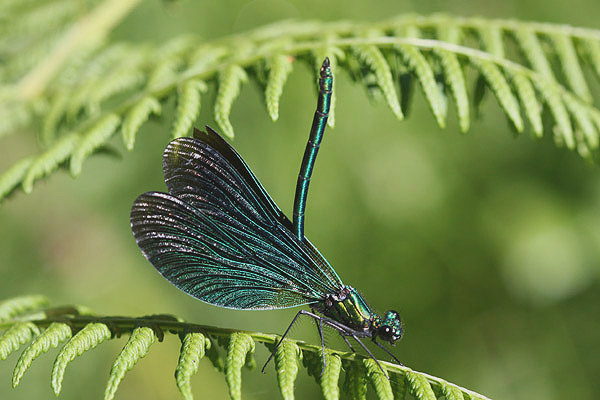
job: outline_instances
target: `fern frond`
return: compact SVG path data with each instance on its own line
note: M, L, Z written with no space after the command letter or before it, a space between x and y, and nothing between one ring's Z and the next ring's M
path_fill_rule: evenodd
M482 22L475 25L477 26L473 28L477 34L481 43L482 47L486 52L495 56L503 58L505 54L504 47L504 42L503 31L500 27L490 24L485 21L480 21Z
M161 88L171 82L175 78L182 61L178 56L167 56L163 61L155 66L149 75L147 85L146 83L147 90L152 91ZM170 50L170 52L177 51L178 49Z
M574 97L566 94L563 99L568 109L583 133L585 138L585 144L589 146L591 150L598 148L598 134L595 126L592 120L594 113L589 111L587 108L578 103ZM582 144L581 140L577 141Z
M69 97L66 93L61 93L54 98L42 122L42 126L40 136L40 140L43 145L47 146L55 140L58 133L58 128L60 123L66 112L69 101Z
M141 71L128 64L128 68L117 71L98 82L91 87L85 98L80 105L85 107L85 112L89 115L95 115L100 113L101 107L101 103L110 98L116 95L124 93L134 89L140 87L143 82L145 77ZM70 116L74 116L79 110L76 106Z
M392 74L389 66L385 58L381 52L376 46L370 45L361 45L353 47L353 51L361 62L365 64L373 71L374 75L388 105L396 117L400 120L404 118L395 89L395 85L392 78Z
M323 396L326 400L334 400L339 399L339 388L338 384L342 366L341 358L337 354L329 352L325 352L325 360L323 361L321 352L317 353L304 353L303 362L308 371L309 375L313 376L320 385Z
M125 60L130 61L133 53L138 54L144 52L144 48L135 48L124 43L114 43L101 48L85 63L73 71L61 73L57 79L63 79L65 85L70 85L75 87L93 83L100 80L114 68L118 68L120 63Z
M298 361L302 358L302 352L296 343L285 338L280 344L275 354L274 359L279 388L284 400L294 400L294 385L299 369Z
M465 133L469 129L470 123L470 113L468 96L463 72L459 61L456 55L450 52L444 50L435 51L440 60L445 78L445 82L449 87L456 105L459 124L461 132Z
M38 75L37 69L6 74L14 80L0 82L0 133L17 132L17 127L34 126L41 118L43 129L40 135L44 151L0 176L0 197L9 194L19 183L29 192L35 180L50 173L70 158L72 172L76 175L81 167L80 162L88 155L77 142L109 115L122 119L125 148L133 146L135 134L151 112L158 112L160 103L177 97L177 110L172 120L174 137L188 134L199 113L201 92L207 84L217 83L217 97L212 107L215 118L223 133L231 137L234 131L229 119L235 99L251 71L270 71L266 80L265 97L268 114L275 119L278 115L278 101L292 72L290 63L306 63L314 71L315 60L328 55L336 74L334 85L343 76L340 71L347 70L371 92L381 94L397 117L401 118L409 105L412 82L417 80L438 125L445 126L447 114L447 95L454 100L460 129L465 132L470 126L469 96L477 100L483 91L468 92L471 67L479 73L479 88L489 87L512 125L520 132L528 125L536 136L543 136L545 129L554 132L557 142L588 156L594 153L600 134L600 113L592 98L589 79L582 71L592 68L600 77L600 31L562 25L439 15L427 16L407 15L373 23L345 22L285 22L231 37L201 42L187 35L174 38L163 46L104 42L100 39L87 47L79 41L64 49L69 54L59 57L50 51L42 61L63 65L62 73L52 65L56 79ZM93 36L98 37L139 0L127 0L127 6L118 5L116 0L108 0L115 12ZM82 32L81 18L70 22L69 32ZM506 50L513 40L522 51L522 58ZM551 124L542 124L542 106L550 110ZM328 123L334 125L336 89ZM99 5L85 16L96 15ZM471 42L474 35L480 44ZM396 92L399 85L401 99Z
M199 74L206 70L206 69L218 64L221 61L231 52L226 47L220 46L214 46L204 44L206 45L199 46L196 50L192 51L189 57L188 68L188 73L191 77Z
M562 100L560 93L556 88L544 81L539 80L534 83L541 94L552 114L556 122L555 134L563 139L567 146L567 147L571 149L575 147L575 141L570 119L565 106Z
M83 161L95 150L106 143L116 131L121 121L119 116L113 114L109 114L83 135L73 151L70 161L70 171L73 176L77 176L81 173Z
M89 46L90 43L99 43L115 25L136 6L140 0L107 0L97 5L85 15L73 22L57 42L54 49L18 82L18 90L21 99L28 100L34 99L46 91L50 82L64 64L70 60L73 55Z
M27 171L24 175L22 182L22 187L24 192L29 194L32 190L34 181L42 177L47 175L54 170L58 168L58 166L69 158L79 142L80 138L76 133L71 133L63 136L57 141L47 150L33 160ZM4 181L4 175L0 180L0 181Z
M80 14L81 5L71 0L56 0L58 1L47 2L31 8L27 11L18 13L18 17L14 18L10 18L10 11L3 15L3 36L0 42L0 50L7 52L14 52L26 45L33 38L38 38L57 30L74 20L74 17Z
M450 22L443 24L439 24L436 28L436 32L439 39L445 42L451 43L458 44L462 43L465 33L461 28L455 25ZM502 43L501 40L501 35L500 38L500 43Z
M408 381L405 375L400 375L402 376L397 376L391 379L391 383L392 389L394 395L394 399L403 400L405 399L408 391Z
M523 122L521 116L518 102L505 77L501 70L492 62L485 60L472 60L474 64L491 88L503 110L504 110L515 128L518 132L522 132L523 128Z
M357 363L344 360L343 365L345 372L344 390L346 391L351 399L358 400L366 400L367 392L367 374L364 363Z
M406 63L417 77L427 100L431 110L435 117L438 124L441 128L445 127L446 110L442 96L435 80L432 67L419 50L411 46L400 46L396 47L402 55Z
M556 53L559 59L567 82L573 92L583 100L587 102L592 102L592 96L589 90L580 65L578 59L577 53L575 49L571 38L560 34L554 34L549 36L555 48Z
M339 399L339 388L338 383L342 365L340 357L337 354L327 353L325 355L325 367L323 368L322 375L320 379L321 389L325 399Z
M544 77L550 79L554 79L554 75L551 68L550 63L545 54L536 32L532 29L528 27L523 27L513 32L516 41L519 45L525 58L527 59L533 70L539 73Z
M367 372L367 376L369 381L373 387L379 399L388 399L392 400L394 398L393 396L391 384L389 379L386 375L387 372L385 366L381 365L384 370L383 372L377 364L374 359L364 359L363 362L366 368Z
M585 38L579 38L578 41L580 45L578 47L582 57L587 58L587 63L595 72L596 76L600 78L600 43L597 41Z
M183 84L179 92L176 116L173 128L172 137L175 138L181 137L189 134L193 124L199 115L201 104L201 94L206 91L206 85L202 80L192 79Z
M253 339L249 334L238 332L234 332L229 339L229 345L225 367L225 376L230 396L233 400L237 400L241 399L241 369L246 363L247 358L255 351L255 344Z
M241 370L244 365L252 367L256 341L272 349L279 340L279 336L254 332L245 332L184 322L174 317L166 315L156 315L137 318L98 316L83 307L67 307L34 309L46 306L37 295L14 299L1 303L0 308L15 310L7 314L12 316L0 323L0 330L7 330L0 338L0 358L3 359L36 336L18 360L13 375L13 386L18 385L24 373L40 355L66 341L55 360L51 377L52 388L57 395L60 391L66 367L70 361L104 341L127 333L131 336L114 362L105 391L105 399L112 399L119 384L127 371L133 368L138 360L147 354L152 344L163 339L166 332L180 336L182 344L175 376L177 385L185 400L193 400L189 378L197 372L200 360L206 355L224 376L232 398L238 400L241 396ZM326 349L325 368L322 359L321 347L290 339L285 339L275 354L275 369L281 393L285 399L293 399L293 387L299 368L299 359L319 384L325 399L338 399L340 395L339 380L343 365L346 375L342 391L358 399L365 398L369 381L379 399L392 399L392 393L400 394L409 391L417 399L435 399L434 393L440 393L448 399L474 398L487 399L483 396L435 377L384 361L378 361L389 376L389 380L373 360L356 354ZM226 358L221 358L217 349L217 343L227 349Z
M204 356L207 348L210 348L211 344L209 339L199 332L189 332L184 335L178 363L175 374L176 381L178 388L185 400L193 400L190 381L192 376L198 372L199 362Z
M445 382L442 382L441 385L440 389L441 393L445 398L447 400L464 400L464 397L462 392L455 387L451 385L449 385Z
M11 354L19 349L24 344L28 342L32 339L33 335L37 335L39 331L38 327L34 324L30 322L17 322L10 327L0 338L0 360L5 360Z
M426 377L411 370L406 372L406 378L408 382L409 388L409 392L418 400L436 400L436 396L431 386L427 380Z
M292 70L293 58L286 55L278 54L271 58L267 63L267 67L270 71L265 91L265 100L268 112L272 120L275 121L279 118L279 101L283 92L283 88Z
M215 119L224 134L231 138L234 137L233 127L229 121L229 117L233 101L239 96L241 85L247 81L248 77L244 69L238 65L234 64L225 68L219 75L218 91L214 109Z
M143 98L131 108L131 109L127 114L123 122L121 130L123 143L124 143L127 150L132 150L134 146L136 135L143 123L147 121L152 114L159 115L161 111L161 106L158 100L152 96L148 96Z
M48 52L57 41L60 34L56 32L51 32L30 45L23 43L19 46L14 47L14 42L10 43L11 48L5 51L11 55L0 66L0 78L5 81L14 81L22 78L25 73L36 65ZM17 51L17 47L26 47L25 51ZM0 50L0 54L2 54L3 50ZM1 42L0 47L3 47ZM18 37L13 39L18 39Z
M91 323L86 325L74 336L68 341L58 354L54 363L51 375L51 384L53 391L57 396L60 392L62 387L62 383L67 365L78 356L82 355L86 351L94 348L99 344L111 337L111 333L107 325L100 323Z
M538 137L543 136L543 126L541 112L542 108L537 98L533 85L528 78L518 74L514 74L513 71L509 72L514 87L520 102L531 125L533 133Z
M68 324L60 322L53 322L48 327L48 328L38 335L33 341L25 350L21 355L17 363L13 373L12 384L13 388L17 386L24 374L29 368L34 360L38 358L41 354L45 353L52 348L56 348L61 343L72 337L72 332L70 327Z
M40 295L30 295L28 296L23 296L7 300L0 302L0 323L6 321L7 321L24 314L30 311L38 309L49 304L48 298Z
M111 369L109 378L104 395L104 400L112 400L120 383L126 372L132 369L138 361L148 353L151 345L155 342L157 338L153 330L148 327L137 327L132 332L130 338L116 359Z

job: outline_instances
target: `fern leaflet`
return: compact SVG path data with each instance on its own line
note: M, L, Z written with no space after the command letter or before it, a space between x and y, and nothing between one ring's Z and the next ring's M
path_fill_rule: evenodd
M30 342L17 362L13 375L13 386L18 385L25 372L39 356L65 342L55 360L51 377L52 389L56 394L60 393L66 368L71 361L106 340L128 333L130 337L113 364L105 392L105 399L113 398L118 386L127 371L133 368L139 360L147 354L154 343L162 340L166 333L178 334L182 343L175 375L177 386L185 399L192 400L190 379L198 370L198 364L205 355L224 376L232 398L239 399L242 394L242 366L253 368L255 343L261 343L272 350L280 336L253 332L245 332L188 323L167 315L157 315L138 318L99 316L82 307L43 308L48 304L41 296L29 296L0 302L0 310L13 309L0 324L0 358L4 359L23 345ZM392 399L394 394L410 392L415 399L435 399L435 393L441 393L449 399L476 398L487 399L483 396L435 377L383 361L378 361L389 376L389 380L373 360L356 354L326 349L325 368L321 355L321 347L286 338L276 353L274 363L281 394L286 399L294 399L294 382L299 371L299 359L319 384L326 399L338 399L341 393L347 393L358 399L365 398L369 382L379 399ZM338 384L343 370L346 376L341 389ZM221 357L219 347L226 349L226 357Z

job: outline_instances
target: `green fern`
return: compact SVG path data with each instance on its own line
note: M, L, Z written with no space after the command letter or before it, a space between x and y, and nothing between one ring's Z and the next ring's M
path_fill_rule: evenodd
M45 353L52 348L56 348L61 343L72 337L73 335L71 328L69 325L63 322L54 322L49 325L47 329L38 335L21 355L14 370L12 384L14 388L19 384L21 379L34 360L38 358L41 354Z
M176 114L176 117L173 128L172 137L176 138L188 135L200 111L201 93L206 91L206 85L201 80L191 79L181 85Z
M30 341L34 335L39 334L39 330L37 326L30 322L15 322L5 333L0 339L0 360L4 360L12 353L17 350L24 344Z
M407 397L408 389L408 382L406 374L405 376L401 376L396 379L392 379L391 381L393 394L395 399L403 400Z
M357 400L365 400L367 395L368 386L366 369L363 363L357 363L344 360L343 366L346 371L344 385L344 389L348 394L350 398Z
M13 387L18 386L26 372L40 355L64 343L55 360L51 376L51 385L55 395L60 393L66 368L72 360L106 341L124 334L131 335L114 362L110 372L104 395L105 400L113 399L126 372L135 367L136 363L147 354L154 343L163 339L166 332L178 335L182 344L175 373L176 384L185 400L193 399L190 379L198 370L199 363L206 355L224 376L232 399L240 399L242 394L242 367L253 368L255 364L253 356L256 343L262 343L271 351L280 338L276 335L232 330L183 322L171 316L159 315L137 318L99 316L82 307L43 308L49 304L42 296L25 296L0 302L0 359L4 359L26 345L15 367L12 380ZM369 384L379 399L403 398L397 394L409 392L415 399L436 399L435 392L448 399L486 399L486 397L435 377L381 360L382 371L374 360L352 353L327 349L324 369L320 347L286 338L275 353L274 362L279 388L284 399L294 399L294 383L300 367L300 361L319 384L324 397L331 400L339 399L341 391L356 399L365 399ZM346 371L344 383L340 388L339 382L342 371ZM226 356L220 359L218 346L226 351Z
M427 386L427 378L421 374L417 373L413 371L407 371L406 376L407 382L408 380L409 391L412 396L419 400L436 400L437 398L431 386Z
M339 355L326 350L325 357L325 361L323 361L323 356L322 352L305 353L303 357L303 365L307 368L309 375L313 376L319 385L320 385L323 396L326 400L331 400L338 399L340 396L338 383L342 365L341 359Z
M109 114L102 119L99 123L80 137L80 140L75 147L70 160L70 171L73 176L78 176L81 172L83 160L89 156L92 152L107 142L115 132L121 121L118 115L113 114Z
M302 357L302 353L298 345L293 341L288 339L284 339L279 346L274 357L274 361L277 374L278 383L282 397L286 400L290 400L294 398L294 385L299 369L299 362Z
M410 104L412 81L417 82L438 125L444 128L449 110L448 99L452 99L461 131L466 132L472 124L469 99L476 104L488 87L516 132L523 132L527 125L536 137L552 131L558 144L577 151L583 158L594 158L599 144L600 114L590 88L593 82L582 72L589 67L600 77L600 31L561 25L443 15L424 16L406 15L374 23L345 22L341 23L301 22L278 23L242 34L210 41L201 41L190 35L176 37L162 45L110 43L104 37L140 0L88 2L86 7L73 7L77 0L64 0L52 4L34 2L27 7L11 0L0 6L10 22L0 36L0 56L8 61L0 66L0 135L40 126L41 152L18 161L0 176L0 200L19 187L29 193L36 181L63 166L77 177L86 158L103 147L116 134L121 133L125 149L132 150L137 133L150 115L159 113L164 102L174 98L177 106L173 119L172 137L189 135L199 113L202 96L208 84L217 84L217 97L211 107L221 131L231 137L235 131L229 119L236 99L251 78L263 88L266 110L274 121L279 117L279 100L296 64L305 62L317 74L321 59L328 56L337 79L343 79L339 71L345 70L373 96L383 98L396 116L402 120ZM507 56L509 41L515 41L522 54ZM328 124L334 125L337 93L335 89ZM468 90L474 71L478 85L474 94ZM543 109L547 110L552 122L543 124ZM46 38L46 47L39 45L39 38Z
M90 322L82 327L65 345L60 351L55 360L51 375L51 385L53 390L56 395L60 393L65 370L69 363L77 357L81 355L86 351L94 348L99 344L111 337L111 332L106 324L99 322Z
M22 175L22 185L24 193L31 193L34 181L42 177L47 175L59 167L59 165L69 159L73 154L75 149L81 138L80 134L74 133L63 136L58 140L52 144L50 148L38 156L31 160L31 164ZM5 174L0 180L0 186L7 186L4 183ZM11 191L8 187L5 191ZM14 177L10 180L14 181ZM12 169L8 171L13 172Z
M356 58L367 66L373 72L374 78L390 108L396 117L400 120L404 118L395 89L395 86L390 68L381 51L375 45L360 45L353 47L353 52Z
M199 362L205 355L207 348L210 348L211 344L210 340L200 332L183 333L182 345L175 375L178 388L185 400L193 400L190 379L198 370Z
M270 59L267 63L270 74L267 85L265 89L265 101L268 112L273 121L277 120L279 116L279 101L283 91L283 87L292 70L293 57L281 54L278 54Z
M161 106L159 102L155 97L148 96L141 99L138 103L133 106L124 119L121 131L122 133L122 139L125 146L128 150L132 150L134 146L137 132L140 130L141 126L150 116L152 114L158 115L161 111Z
M393 399L393 395L390 381L386 375L387 369L383 365L383 372L379 367L376 362L372 359L364 359L362 361L366 368L368 380L370 382L379 398L382 399Z
M234 101L238 96L240 92L241 85L247 81L248 77L244 69L239 65L235 64L231 64L218 73L218 91L214 109L215 119L223 131L223 133L231 138L234 136L233 128L229 120L232 105Z
M151 345L155 342L157 338L153 330L148 327L135 327L127 343L113 364L110 374L110 377L105 390L105 400L112 400L120 383L124 377L125 373L134 367L136 363L148 353Z

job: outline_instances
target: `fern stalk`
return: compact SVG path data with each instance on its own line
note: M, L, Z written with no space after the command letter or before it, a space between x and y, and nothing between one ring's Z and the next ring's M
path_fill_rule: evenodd
M106 394L107 399L112 398L120 381L127 370L133 367L136 361L146 354L155 337L161 340L166 332L185 338L196 333L201 335L189 340L204 342L203 346L210 347L205 338L215 337L229 342L229 354L225 362L227 380L233 398L239 398L241 381L239 371L242 365L247 362L256 342L271 348L279 341L279 335L229 329L225 328L182 322L171 316L160 315L137 318L84 315L80 315L71 307L45 310L46 318L38 319L39 312L0 323L0 332L6 331L0 342L12 343L4 357L32 339L32 335L42 331L43 339L34 340L33 350L26 350L27 361L19 363L15 378L17 383L35 358L65 339L65 330L57 328L55 338L48 332L48 328L68 325L71 331L78 333L69 340L58 355L52 374L52 386L56 394L60 392L65 369L68 363L105 340L128 333L133 335L114 364ZM369 380L380 396L387 397L390 393L389 383L381 371L376 368L376 364L358 354L327 349L327 367L321 379L321 346L289 339L276 357L276 369L283 368L282 375L278 374L282 392L286 398L291 398L290 392L296 374L293 370L297 364L293 360L294 354L310 356L316 366L311 372L318 377L325 395L333 399L339 396L337 386L342 363L365 363L366 368L357 369L367 374L365 379ZM448 390L458 391L473 398L486 399L486 397L457 385L451 384L440 378L414 371L407 367L384 361L379 361L393 380L407 378L412 385L413 391L428 393L435 388L440 390L445 384ZM178 385L186 399L190 399L189 378L195 372L194 365L204 355L203 351L195 356L191 355L189 347L184 339L181 360L189 367L178 367L177 374ZM7 334L13 335L15 339L11 339ZM184 347L187 355L183 356ZM11 334L12 330L19 334Z
M517 131L522 132L527 121L537 137L542 136L541 109L547 107L554 120L556 141L576 150L585 158L592 157L600 139L600 111L590 101L590 89L581 71L584 66L600 71L600 31L559 25L437 15L432 17L408 16L367 24L352 22L328 23L304 22L273 25L247 33L198 44L198 40L188 35L176 38L160 47L114 44L82 56L86 61L69 74L59 75L56 82L44 89L44 83L37 89L39 102L50 104L43 126L42 140L48 147L39 155L0 176L0 199L9 194L20 184L27 193L35 180L68 163L73 175L78 175L86 158L103 147L116 134L121 133L126 149L132 149L137 132L152 113L158 114L168 97L177 97L177 109L172 131L174 137L188 135L198 115L205 84L217 83L217 96L213 107L215 119L226 136L233 136L234 128L229 118L232 106L249 77L248 72L257 71L267 79L260 83L264 91L266 107L272 118L278 117L278 102L291 68L291 61L305 61L315 70L315 58L328 56L337 70L347 69L374 94L381 94L397 117L401 118L408 104L405 78L416 78L439 127L446 125L447 97L454 99L460 127L464 133L470 125L466 67L473 67L480 75L479 82L489 87ZM0 85L0 111L7 122L0 127L0 134L28 124L44 105L36 105L20 85ZM507 37L513 37L524 51L526 64L506 58ZM482 48L472 47L466 36L478 36ZM118 118L118 124L102 127L109 115ZM567 77L559 81L552 71L560 67ZM335 109L334 97L329 122L333 125ZM395 87L400 83L402 97L399 103ZM390 59L403 60L397 65L390 65ZM67 132L76 132L68 139L62 139ZM122 68L124 57L131 68ZM431 38L422 38L426 31ZM553 44L544 47L542 41Z

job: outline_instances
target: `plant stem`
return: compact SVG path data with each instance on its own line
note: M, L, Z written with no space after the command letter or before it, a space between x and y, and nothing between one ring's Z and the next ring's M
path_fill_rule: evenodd
M125 333L131 333L136 327L143 326L151 327L160 339L167 332L181 336L191 332L199 332L209 336L217 336L226 337L236 332L249 335L257 342L267 345L273 345L280 339L279 335L225 328L184 322L170 315L152 315L139 318L116 316L77 315L77 308L69 307L47 309L41 312L35 313L19 319L0 323L0 331L7 329L17 322L25 321L34 323L37 327L46 328L54 322L65 323L71 327L73 334L92 323L103 323L110 329L114 336L120 336ZM467 394L473 399L490 400L485 396L454 384L447 382L440 378L420 372L418 374L423 375L433 386L439 386L443 384L450 385ZM390 372L402 375L413 372L409 367L403 366L380 360L379 362ZM312 345L300 340L288 339L293 341L296 345L304 351L320 354L322 350L320 346ZM327 349L343 359L353 361L358 361L365 358L355 353ZM45 318L39 317L46 314Z

